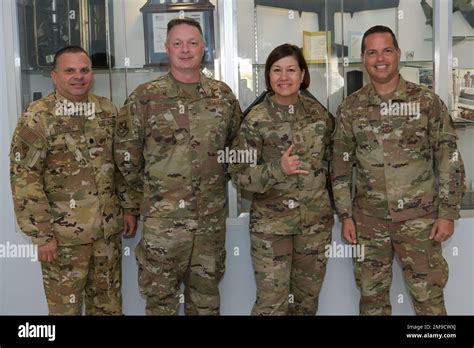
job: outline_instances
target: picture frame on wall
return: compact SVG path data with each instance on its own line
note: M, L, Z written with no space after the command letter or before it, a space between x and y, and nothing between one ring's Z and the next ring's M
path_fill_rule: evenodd
M331 56L331 32L320 31L316 32L303 31L303 53L307 63L326 63L326 58ZM327 56L326 53L326 48L328 48Z
M215 50L214 25L214 14L215 6L208 1L202 1L191 3L187 2L173 3L168 3L161 0L149 0L140 10L143 16L145 51L145 63L144 67L153 67L168 66L169 62L165 47L167 27L168 22L175 18L183 18L185 17L194 19L200 23L203 33L205 44L205 48L203 60L203 65L214 64Z
M363 34L362 32L354 31L349 31L348 35L349 37L349 61L352 62L360 62L361 60L361 46Z

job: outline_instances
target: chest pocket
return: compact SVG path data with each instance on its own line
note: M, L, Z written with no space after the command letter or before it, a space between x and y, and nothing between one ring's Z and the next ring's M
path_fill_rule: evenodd
M315 165L319 166L321 161L325 159L324 155L326 146L328 141L326 119L317 119L312 122L302 126L301 128L297 126L293 133L293 138L296 149L296 154L303 157L303 160L310 162L313 166Z
M48 142L49 146L49 152L52 153L60 152L69 151L73 152L77 146L76 147L77 143L81 143L83 139L81 139L82 134L79 117L71 117L70 120L63 119L49 126ZM72 145L74 142L76 145Z
M233 115L230 109L222 105L222 99L219 105L212 106L206 105L207 111L202 113L202 117L199 122L199 130L202 141L209 141L209 149L212 151L223 149L228 142L228 134L230 119Z
M261 132L263 136L262 158L263 162L271 162L281 158L282 155L289 147L294 141L293 136L293 132L291 128L291 124L288 122L282 122L275 125L261 128Z
M73 175L78 172L83 168L87 166L87 161L83 153L85 140L82 134L82 130L78 123L79 120L70 121L62 120L61 122L50 126L49 128L48 143L48 151L46 161L50 171L59 175Z
M374 117L369 109L365 109L362 111L358 111L354 113L352 117L353 121L353 132L357 145L357 151L362 154L366 154L376 149L379 145L378 139L381 135L381 122L380 118Z
M302 175L298 176L298 185L305 190L319 190L324 187L327 173L327 159L325 155L326 146L329 146L329 137L327 128L326 119L320 119L312 120L312 122L304 125L299 129L297 124L293 132L293 137L296 149L295 154L300 156L301 162L301 169L308 171L308 175Z
M106 115L99 117L97 121L98 123L98 128L91 137L92 138L86 140L90 149L94 147L102 148L106 151L111 155L113 146L115 127L115 115L111 114L106 114Z
M148 121L150 135L154 142L162 146L173 145L189 142L189 123L187 106L183 104L170 104L168 105L160 105L160 109L161 109L167 106L169 107L156 114L151 115Z
M428 115L431 111L430 106L425 103L420 105L419 113L415 112L414 114L403 117L400 121L401 137L399 140L400 145L412 155L418 156L421 153L426 153L429 149L428 122Z

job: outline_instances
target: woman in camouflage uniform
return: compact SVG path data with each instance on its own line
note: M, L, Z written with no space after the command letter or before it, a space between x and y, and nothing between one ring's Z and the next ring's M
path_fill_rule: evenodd
M257 156L257 163L234 163L229 167L235 184L240 188L254 193L250 216L250 231L252 250L252 258L257 284L257 297L252 311L252 315L312 315L317 311L318 298L326 268L325 246L330 244L333 216L326 183L328 171L328 158L330 154L330 137L333 121L321 105L313 99L300 95L299 91L309 86L310 78L308 68L300 49L294 45L283 44L272 51L266 61L265 72L266 87L269 91L263 102L254 107L244 120L239 135L235 140L233 151L251 153Z

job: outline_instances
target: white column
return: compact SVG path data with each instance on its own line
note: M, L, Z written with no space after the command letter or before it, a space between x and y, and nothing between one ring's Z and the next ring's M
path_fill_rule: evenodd
M237 32L236 5L235 1L229 0L218 0L217 5L218 12L219 42L220 68L216 67L220 72L220 79L226 83L233 90L238 99L239 88L238 83L238 49ZM238 217L237 191L229 181L228 186L228 197L229 217L234 218Z
M451 101L449 96L452 91L452 37L451 33L452 27L451 23L452 17L452 0L433 0L433 33L434 39L433 44L434 56L434 83L435 91L448 106L449 111L451 108Z

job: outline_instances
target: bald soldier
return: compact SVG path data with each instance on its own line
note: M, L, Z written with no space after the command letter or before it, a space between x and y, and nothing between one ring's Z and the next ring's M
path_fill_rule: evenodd
M13 136L10 156L11 164L11 185L16 216L20 228L37 246L42 269L44 286L50 315L81 315L84 295L86 315L121 315L121 231L126 236L134 235L135 227L130 216L122 217L122 210L114 188L121 175L115 170L112 151L115 122L117 110L110 100L90 93L93 78L90 58L82 48L77 46L69 46L59 50L55 56L51 77L56 88L51 94L31 104L21 116Z
M122 188L130 200L123 203L127 211L143 217L144 223L142 238L136 250L139 267L139 285L141 293L146 297L146 313L150 315L178 315L179 303L183 296L179 293L181 282L185 284L184 302L186 315L219 315L220 302L218 284L224 273L225 251L226 177L226 164L218 160L219 151L230 145L240 126L241 112L238 102L229 87L223 83L206 77L199 72L204 52L204 44L201 27L195 20L184 18L172 20L168 23L166 45L170 63L170 72L162 77L141 85L129 96L119 114L115 140L115 156L117 164L128 185Z
M416 314L423 315L446 315L443 290L448 278L448 266L442 254L442 243L454 233L454 220L458 219L464 188L464 165L456 144L457 136L446 106L437 95L427 88L404 80L398 73L400 50L393 32L385 26L376 26L366 31L363 37L361 53L363 63L370 77L370 83L345 99L338 111L337 124L334 136L334 150L332 166L333 189L337 212L342 222L342 235L350 243L358 243L365 248L364 261L354 261L356 280L361 290L360 313L366 315L391 315L391 308L389 294L392 277L392 263L394 255L398 255ZM352 168L354 163L357 169L354 198L351 194Z

